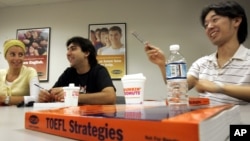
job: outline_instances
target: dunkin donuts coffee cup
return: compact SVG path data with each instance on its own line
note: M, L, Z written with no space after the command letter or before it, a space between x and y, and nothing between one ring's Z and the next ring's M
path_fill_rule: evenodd
M64 100L65 106L78 106L78 100L80 87L75 87L73 83L70 83L68 87L63 87L64 93Z
M144 75L141 73L136 74L124 75L121 80L122 80L123 89L124 93L125 99L126 104L142 104L144 99L144 87L146 79Z

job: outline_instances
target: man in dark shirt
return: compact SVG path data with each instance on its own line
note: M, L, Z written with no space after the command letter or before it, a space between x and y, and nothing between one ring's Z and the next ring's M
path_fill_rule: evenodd
M53 100L58 101L64 101L64 92L62 87L68 87L70 83L74 83L74 85L80 87L80 93L78 101L81 104L115 104L116 98L116 90L114 86L111 78L106 68L98 63L96 56L96 52L94 47L91 42L87 39L80 37L73 37L66 42L67 47L67 57L70 63L70 67L65 70L61 75L50 91L42 90L40 91L38 100L41 102L49 102Z

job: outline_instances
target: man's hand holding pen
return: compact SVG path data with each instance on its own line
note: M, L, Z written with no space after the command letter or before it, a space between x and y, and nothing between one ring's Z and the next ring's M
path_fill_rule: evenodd
M64 92L62 88L61 87L57 88L53 88L49 90L46 89L36 84L36 86L40 88L39 96L38 97L38 101L41 102L56 102L54 101L60 102L64 101Z
M52 93L52 89L49 90L41 89L39 93L38 100L40 102L52 102L56 101L55 96L56 95Z
M50 93L53 97L55 102L56 101L59 102L63 102L64 100L64 91L62 87L57 87L59 88L54 88L50 89Z

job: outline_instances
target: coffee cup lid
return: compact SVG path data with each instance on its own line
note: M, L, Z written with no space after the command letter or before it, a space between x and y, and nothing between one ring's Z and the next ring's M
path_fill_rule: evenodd
M141 79L145 80L146 78L142 73L138 73L136 74L131 74L125 75L120 79L122 80L126 80L137 79Z
M70 83L68 87L63 87L64 90L75 89L79 89L81 87L75 87L74 83Z

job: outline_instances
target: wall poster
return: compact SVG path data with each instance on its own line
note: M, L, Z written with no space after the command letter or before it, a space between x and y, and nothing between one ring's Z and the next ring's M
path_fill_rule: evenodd
M89 38L93 44L97 52L97 58L99 63L107 68L112 79L115 80L115 79L119 80L125 75L127 70L126 65L127 48L126 47L126 23L107 23L105 24L90 24L89 27Z
M46 27L44 28L35 28L21 29L17 29L17 39L21 40L25 45L26 47L26 52L24 61L24 65L35 68L37 71L40 83L41 82L48 82L49 78L49 71L48 73L49 67L49 60L50 40L50 27Z

